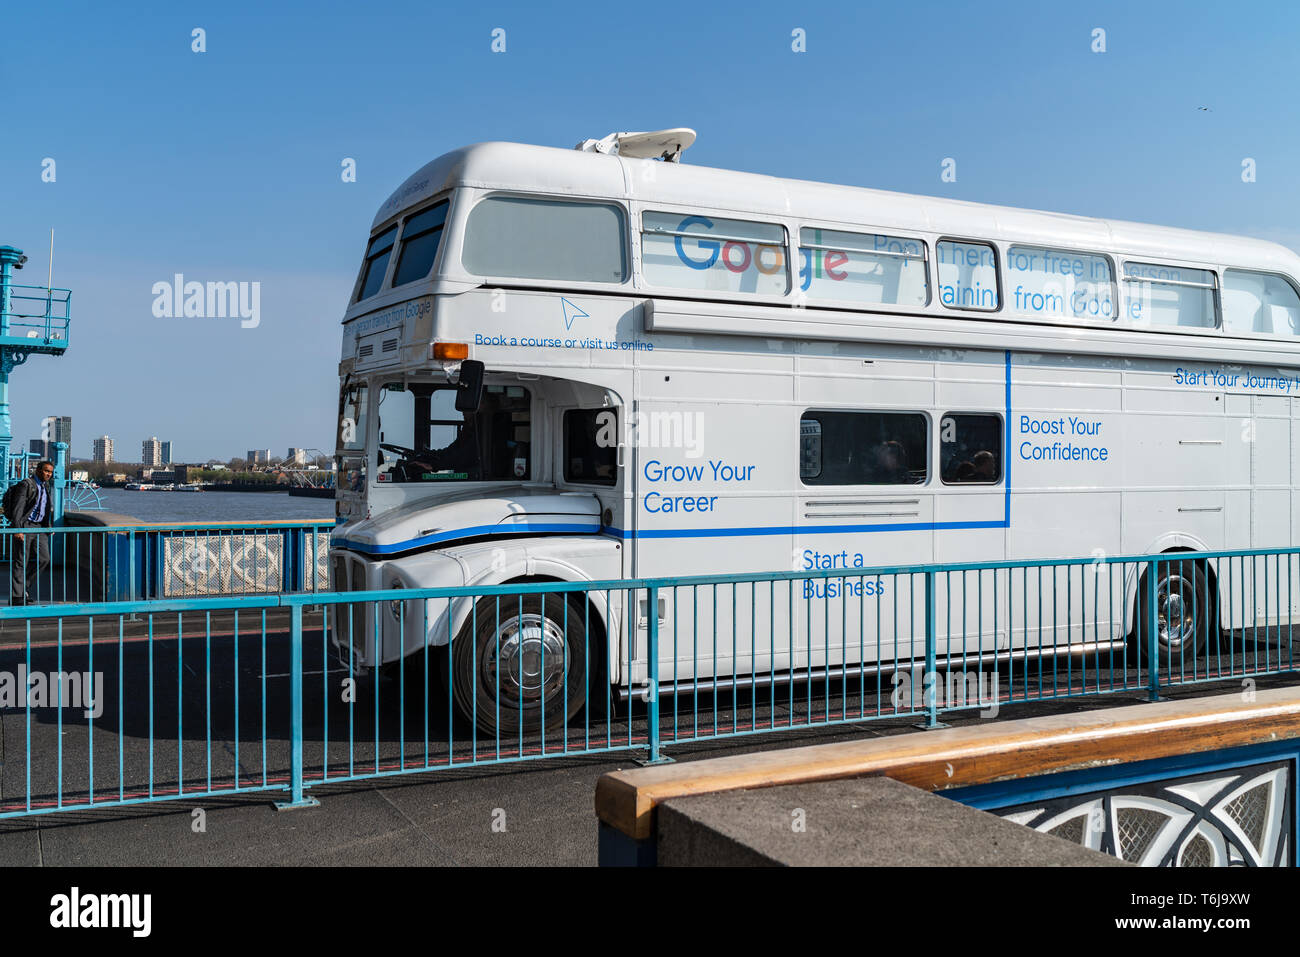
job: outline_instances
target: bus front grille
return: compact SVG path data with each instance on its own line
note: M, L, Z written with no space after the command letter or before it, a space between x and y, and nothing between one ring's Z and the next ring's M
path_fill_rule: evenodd
M341 651L351 648L354 655L364 657L368 644L367 640L368 606L362 602L335 604L332 617L335 639ZM364 560L345 554L336 554L332 560L333 588L339 592L367 590L366 564Z

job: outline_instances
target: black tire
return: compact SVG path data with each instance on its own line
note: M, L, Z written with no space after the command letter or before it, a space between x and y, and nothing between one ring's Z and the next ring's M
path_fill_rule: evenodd
M561 729L580 711L584 703L584 688L591 680L590 653L582 608L559 594L533 595L481 598L453 643L451 683L457 708L463 716L476 724L481 734L506 736L539 731L544 723L547 734Z
M1171 558L1168 562L1162 559L1157 565L1156 602L1157 654L1165 661L1170 655L1195 657L1206 651L1210 634L1217 634L1217 616L1211 602L1208 582L1203 560ZM1151 611L1148 579L1145 574L1140 581L1136 632L1139 652L1145 659L1150 645Z

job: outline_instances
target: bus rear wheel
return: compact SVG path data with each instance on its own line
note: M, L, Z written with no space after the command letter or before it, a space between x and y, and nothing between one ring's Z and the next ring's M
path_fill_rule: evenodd
M1155 590L1155 623L1157 652L1162 659L1174 655L1199 655L1206 649L1211 628L1218 627L1211 617L1208 580L1200 560L1173 560L1158 562ZM1141 585L1137 630L1140 654L1146 655L1150 646L1152 615L1148 582L1144 576Z
M484 734L508 736L544 730L548 733L560 730L581 710L589 672L587 636L582 611L566 601L564 595L532 595L480 599L452 647L452 686L457 709Z

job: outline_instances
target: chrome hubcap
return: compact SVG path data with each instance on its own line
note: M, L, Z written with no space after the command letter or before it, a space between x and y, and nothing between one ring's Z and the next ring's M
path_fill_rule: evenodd
M536 614L525 614L500 624L496 657L491 656L491 646L482 663L482 674L488 688L500 688L501 699L523 704L533 704L556 690L567 675L568 664L565 653L565 641L561 629L551 620Z
M1160 581L1157 591L1158 634L1160 642L1175 649L1194 637L1196 628L1195 592L1191 582L1179 575L1170 575Z

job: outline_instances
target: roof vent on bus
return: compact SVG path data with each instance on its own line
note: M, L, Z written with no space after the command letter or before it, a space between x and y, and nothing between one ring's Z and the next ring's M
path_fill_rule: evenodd
M675 128L666 130L642 132L618 132L610 134L601 139L585 139L575 146L576 150L634 158L662 159L667 162L679 162L682 153L694 143L697 134L689 128Z

